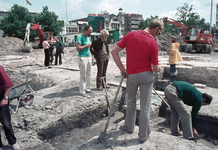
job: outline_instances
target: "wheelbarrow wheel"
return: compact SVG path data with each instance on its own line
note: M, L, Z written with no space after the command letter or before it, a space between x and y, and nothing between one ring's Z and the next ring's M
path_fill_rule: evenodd
M30 106L33 102L34 98L34 95L32 94L29 95L20 97L21 98L20 101L20 106L25 106L26 105ZM25 89L22 94L22 95L25 94L31 93L32 92L28 89ZM19 101L19 97L17 100Z

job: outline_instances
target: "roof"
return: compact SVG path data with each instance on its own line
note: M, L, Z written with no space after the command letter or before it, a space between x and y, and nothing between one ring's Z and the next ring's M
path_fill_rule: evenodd
M110 21L112 19L110 18L116 17L117 19L117 15L113 14L110 14L109 17Z
M75 22L79 21L88 22L88 17L84 18L78 19L76 20L72 20L68 22Z

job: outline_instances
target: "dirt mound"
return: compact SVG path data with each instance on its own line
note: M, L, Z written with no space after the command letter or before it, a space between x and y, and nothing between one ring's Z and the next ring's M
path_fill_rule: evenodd
M169 50L169 49L171 45L170 41L169 40L169 39L172 35L176 37L177 38L177 42L181 44L179 45L184 44L186 43L184 42L182 36L176 34L172 34L167 32L168 33L163 34L158 36L157 40L159 48L160 51L164 51Z
M23 44L23 40L20 39L15 37L3 37L5 38L1 38L0 41L0 56L11 55L21 55L21 47Z

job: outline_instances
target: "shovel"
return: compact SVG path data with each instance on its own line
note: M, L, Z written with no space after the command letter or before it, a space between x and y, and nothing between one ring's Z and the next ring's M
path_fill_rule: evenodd
M158 95L158 96L170 109L170 105L158 94L154 88L151 89Z
M108 96L106 85L105 81L105 77L101 77L102 81L103 79L103 84L105 89L106 95L106 99L108 108L111 109ZM108 112L109 112L109 111L108 110Z
M111 107L108 117L105 127L104 131L101 132L98 138L98 142L101 142L103 140L107 133L107 129L109 125L110 118L113 111L114 105L116 101L120 88L123 81L125 75L122 75L122 77L119 85L114 99L112 104Z

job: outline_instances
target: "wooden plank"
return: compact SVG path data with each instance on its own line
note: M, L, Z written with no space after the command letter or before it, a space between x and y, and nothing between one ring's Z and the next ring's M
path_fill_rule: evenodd
M163 91L160 91L156 90L156 91L159 95L163 95L164 96L165 95ZM153 91L152 89L152 93L155 94L157 94Z
M114 86L119 86L119 83L117 82L108 82L107 84ZM121 87L126 88L126 84L124 83L122 83Z
M62 69L74 71L81 71L78 69L70 68L57 66L48 66L48 68L53 68Z
M120 84L117 82L108 82L107 84L114 86L118 86ZM156 90L156 91L159 95L163 95L164 97L164 93L165 92L161 91ZM121 86L121 87L126 88L126 84L124 82ZM152 94L155 94L156 96L156 94L152 89ZM139 91L139 88L138 89Z

